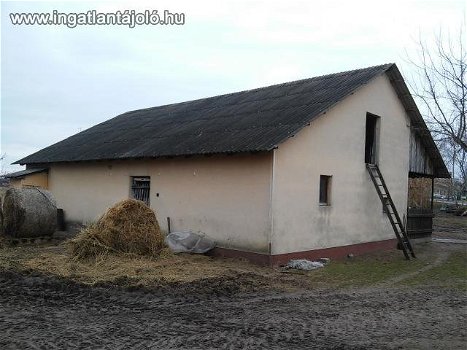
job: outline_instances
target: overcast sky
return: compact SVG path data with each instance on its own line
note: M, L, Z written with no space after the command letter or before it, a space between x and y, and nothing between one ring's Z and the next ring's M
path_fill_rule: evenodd
M465 21L466 2L462 0L386 1L292 1L220 1L216 1L40 2L1 2L1 154L7 153L3 171L22 169L9 163L125 111L205 97L325 74L395 61L406 75L410 75L410 67L405 61L406 51L413 52L419 35L427 39L440 30L456 32ZM19 12L85 12L89 10L107 12L126 10L165 10L186 14L186 24L182 26L141 26L134 28L122 26L81 26L71 29L64 26L16 26L11 24L9 14Z

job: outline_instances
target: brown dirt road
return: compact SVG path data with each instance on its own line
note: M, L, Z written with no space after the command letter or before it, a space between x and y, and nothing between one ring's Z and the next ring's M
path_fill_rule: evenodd
M17 269L22 264L6 254L0 270L0 349L255 349L259 348L282 349L467 349L467 333L465 329L467 314L467 302L464 265L467 246L456 244L429 243L429 247L421 250L417 261L401 265L399 251L395 260L367 260L341 265L332 263L330 267L305 275L293 275L270 272L267 280L258 268L247 269L246 265L239 264L241 273L194 281L184 284L170 284L149 289L125 283L118 287L103 283L92 286L32 269ZM298 287L281 290L262 285L281 278ZM359 283L351 285L329 284L348 278L351 272ZM406 273L390 273L393 266L406 269ZM361 271L366 279L375 283L362 284ZM456 233L460 238L466 235L462 227ZM382 280L375 276L384 272L389 277ZM212 261L197 265L201 268ZM314 287L315 280L323 282ZM410 284L418 278L418 283Z
M4 271L0 273L0 348L5 349L144 349L250 349L254 348L301 349L466 349L466 298L464 292L444 289L372 288L334 291L326 290L297 293L263 293L231 294L228 287L219 289L217 294L184 294L180 289L173 293L168 290L162 292L130 291L119 288L89 287L65 280L34 274L27 275Z

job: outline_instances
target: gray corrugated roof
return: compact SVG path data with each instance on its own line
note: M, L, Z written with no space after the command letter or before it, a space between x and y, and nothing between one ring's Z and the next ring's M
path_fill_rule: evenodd
M393 63L317 77L214 97L127 112L41 150L16 162L20 164L40 164L60 162L141 158L264 151L271 150L297 132L311 121L347 96L361 86L395 66Z
M19 178L23 177L27 175L48 171L48 169L46 168L34 168L30 169L27 169L11 173L5 175L4 177L7 178Z

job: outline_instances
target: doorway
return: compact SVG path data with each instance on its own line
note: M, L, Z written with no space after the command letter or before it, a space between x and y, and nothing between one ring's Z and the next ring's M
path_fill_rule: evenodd
M377 164L378 159L379 127L379 121L380 117L369 113L367 113L366 118L366 125L365 148L365 163L373 164Z

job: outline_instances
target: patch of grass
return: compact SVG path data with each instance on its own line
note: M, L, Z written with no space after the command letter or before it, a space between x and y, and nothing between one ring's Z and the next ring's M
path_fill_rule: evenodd
M357 287L374 285L399 276L403 274L415 272L427 263L422 259L417 259L408 261L404 259L401 252L397 251L383 253L358 257L348 261L337 262L333 262L325 268L314 272L310 277L312 280L321 281L331 286L340 287Z
M467 240L467 217L462 217L447 213L439 212L435 216L433 222L434 230L433 237L444 238L449 238L460 239Z
M334 261L328 266L323 269L312 271L307 276L312 286L342 288L367 287L385 284L389 286L430 286L435 284L440 287L450 288L456 286L463 289L467 282L467 251L465 246L457 244L420 243L414 247L417 257L408 261L404 259L402 252L396 250L365 255L344 261Z
M454 252L449 256L445 262L419 274L410 279L404 281L403 284L411 286L416 285L434 285L439 287L460 289L463 290L467 290L467 250L463 248L463 251Z
M450 230L455 229L463 229L467 230L467 217L457 216L453 214L439 213L435 215L434 224L436 226L440 226L443 228L449 228ZM466 233L465 230L464 233Z

